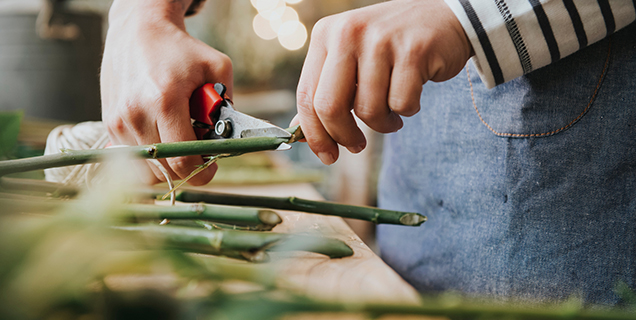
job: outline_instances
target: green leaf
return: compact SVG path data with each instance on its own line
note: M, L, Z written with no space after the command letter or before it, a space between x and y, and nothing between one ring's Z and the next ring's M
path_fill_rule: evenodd
M17 143L20 126L23 115L23 111L7 111L3 112L0 112L0 158L6 158L10 156L13 152Z

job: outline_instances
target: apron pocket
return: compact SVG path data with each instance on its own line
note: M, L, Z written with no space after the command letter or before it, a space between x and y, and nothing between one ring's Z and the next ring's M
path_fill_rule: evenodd
M611 48L611 39L607 39L561 60L554 64L539 69L489 90L483 85L473 64L469 64L466 69L468 81L470 85L472 101L477 115L487 128L498 136L515 138L544 137L558 133L575 125L587 112L592 106L610 64Z

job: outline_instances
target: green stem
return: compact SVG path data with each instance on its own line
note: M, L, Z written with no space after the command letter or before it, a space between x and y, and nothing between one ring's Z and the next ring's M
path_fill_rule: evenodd
M228 153L232 154L239 153L244 153L277 149L283 143L288 142L289 139L268 137L216 140L203 140L167 143L158 143L149 145L104 149L78 150L64 150L60 153L21 159L0 161L0 177L8 174L56 167L98 162L108 155L122 152L146 159L156 159L183 156Z
M7 192L24 191L30 193L47 193L57 197L75 197L80 192L77 188L70 186L65 186L61 184L53 182L49 182L44 180L14 178L0 177L0 190Z
M336 239L321 237L301 235L290 235L285 241L270 248L271 251L305 251L317 253L325 255L331 258L341 258L351 256L354 254L353 250L346 244L342 241Z
M122 219L153 219L160 220L164 219L177 220L207 220L227 224L234 224L242 226L258 226L262 230L270 230L283 221L275 211L247 208L242 208L226 206L199 204L194 204L171 206L166 206L143 204L127 204L122 206L121 213L116 216ZM39 197L0 193L0 206L8 212L46 213L63 207L74 201L64 201L48 199Z
M494 301L490 303L486 301L465 301L460 297L441 297L436 299L424 298L419 305L410 305L371 303L367 304L314 301L298 296L285 299L271 298L258 293L253 295L245 294L243 299L235 295L221 303L213 300L215 307L222 311L224 306L229 312L248 305L255 309L272 310L279 317L289 313L293 314L297 313L306 314L310 312L321 313L341 313L366 314L373 318L389 315L393 317L408 315L433 316L440 316L455 319L507 319L530 320L568 320L572 319L583 320L636 320L636 312L603 308L582 308L578 301L566 301L560 305L504 304ZM231 313L236 316L241 313Z
M280 216L273 211L250 208L240 208L228 206L224 206L201 204L195 204L171 206L165 206L137 204L126 205L124 210L134 218L144 219L195 220L208 220L226 224L245 225L262 225L270 228L282 222Z
M274 209L296 211L338 216L342 217L369 221L379 224L396 224L410 226L418 226L426 221L426 217L416 213L396 211L369 207L356 206L327 202L309 200L293 197L276 197L254 196L237 195L217 193L203 191L185 190L177 193L177 200L185 202L202 202L227 205L259 207Z
M295 251L300 250L319 253L334 258L339 258L353 255L353 250L340 240L317 237L293 235L280 233L227 230L208 230L196 228L161 226L125 226L114 228L127 232L143 234L148 240L149 244L161 241L169 248L192 252L212 254L223 254L223 252L249 252L253 253L269 249L280 251Z
M238 195L189 190L177 191L177 200L185 202L201 202L234 206L246 206L295 211L323 214L370 221L375 223L396 224L411 226L418 226L426 221L426 217L416 213L412 213L367 207L355 206L333 203L308 200L292 197L275 197L253 196ZM22 189L27 188L32 182L23 182L25 179L16 179L2 178L0 181L0 187L9 187L6 189ZM57 190L54 186L49 183L45 183L39 187L52 193ZM160 193L152 191L146 191L143 193L150 193L154 196L160 196Z

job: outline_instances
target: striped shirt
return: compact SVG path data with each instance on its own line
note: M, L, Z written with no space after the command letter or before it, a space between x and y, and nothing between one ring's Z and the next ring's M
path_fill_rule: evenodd
M477 67L483 81L490 88L557 61L591 44L600 40L633 22L636 18L636 0L445 0L462 25L473 47L475 54L473 61Z

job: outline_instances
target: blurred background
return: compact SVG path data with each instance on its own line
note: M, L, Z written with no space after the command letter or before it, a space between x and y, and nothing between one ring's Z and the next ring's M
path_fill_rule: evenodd
M35 0L0 0L0 111L24 110L25 118L20 135L21 144L31 152L36 153L43 148L47 133L58 124L100 120L99 69L105 34L108 27L107 14L112 0L77 0L57 1ZM322 17L378 2L373 0L208 0L202 11L186 20L188 32L229 56L233 61L235 85L235 107L241 111L267 120L286 128L295 113L295 90L309 42L312 27ZM357 155L352 155L342 148L340 161L331 166L324 166L305 144L295 145L292 151L276 154L266 160L254 159L239 163L221 163L221 170L212 183L227 184L273 183L292 180L303 180L313 183L327 200L360 205L375 205L377 176L380 163L381 138L362 125L369 143L366 150ZM354 220L351 227L373 248L373 225ZM249 166L276 167L280 169L273 173Z

